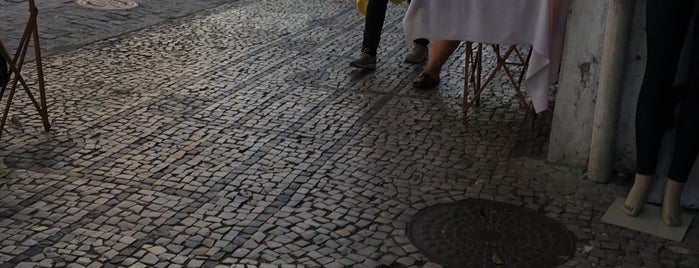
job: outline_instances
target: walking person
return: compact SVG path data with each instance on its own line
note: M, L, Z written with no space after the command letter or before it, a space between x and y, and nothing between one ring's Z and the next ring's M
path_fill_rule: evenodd
M350 65L357 68L373 70L376 69L377 57L377 52L380 41L388 3L389 0L368 0L366 11L364 32L363 37L362 47L359 58L351 62ZM405 58L405 63L422 63L428 58L428 47L429 41L426 39L416 39L411 47L410 51Z

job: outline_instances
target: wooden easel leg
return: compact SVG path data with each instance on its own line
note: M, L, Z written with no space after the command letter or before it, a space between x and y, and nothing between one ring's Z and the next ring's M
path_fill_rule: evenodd
M480 104L480 92L482 87L482 81L481 79L483 70L482 66L483 48L483 44L479 43L477 46L477 51L476 58L474 62L476 71L474 82L475 86L474 95L474 102L478 107Z
M466 42L466 63L465 70L466 74L464 85L464 96L462 106L463 121L466 122L467 117L466 116L468 111L471 106L480 104L480 95L482 91L487 85L492 78L487 79L484 83L481 79L482 75L482 66L483 44L477 44L475 55L473 52L473 42ZM472 84L474 93L472 99L468 101L468 89L471 85Z
M468 96L469 88L469 84L471 81L472 72L471 68L471 64L473 55L472 48L472 42L465 42L465 48L466 52L465 58L464 77L462 105L462 121L465 123L467 120L467 113L469 106Z
M38 26L36 22L36 16L32 16L34 17L33 28L34 44L36 64L38 80L39 91L40 97L40 107L36 107L42 120L44 127L44 129L47 133L50 129L50 126L48 117L48 113L46 100L45 85L41 53L39 36L38 33Z
M12 78L8 97L6 106L4 110L2 118L0 121L0 137L1 137L7 118L16 89L21 79L21 75L22 64L24 60L28 46L30 37L29 33L32 20L30 19L20 40L19 48L10 64L10 73ZM4 55L8 53L3 52Z
M12 78L9 88L9 93L7 101L0 123L0 136L1 138L17 86L21 85L29 97L32 103L35 107L41 118L44 126L45 131L49 131L50 127L47 108L45 90L45 86L39 39L37 22L38 10L35 6L34 0L29 0L30 14L30 18L26 25L25 30L20 40L19 46L14 58L10 59L9 54L2 43L0 43L0 54L10 64L9 73ZM25 60L29 45L32 38L34 39L34 48L39 88L40 102L37 102L21 75L22 66ZM2 100L6 87L3 87L0 91L0 101Z
M501 55L499 50L495 53L498 61L503 63L502 68L507 77L509 81L512 85L522 106L526 109L530 122L531 127L533 127L533 121L536 115L532 107L527 103L526 99L521 91L521 80L516 80L510 69L506 66L505 62L510 56L514 51L516 55L518 53L516 45L511 45L506 52L504 56ZM523 67L522 73L526 71L526 67ZM519 60L523 60L520 57Z

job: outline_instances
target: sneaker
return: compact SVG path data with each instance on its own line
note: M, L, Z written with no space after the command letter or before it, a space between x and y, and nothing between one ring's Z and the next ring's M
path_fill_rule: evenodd
M412 46L408 54L406 55L405 60L406 63L421 63L425 61L427 59L428 55L428 49L427 47L415 44L412 44Z
M360 57L354 61L350 62L350 66L356 67L357 68L375 70L376 68L376 58L370 54L366 52L361 52Z

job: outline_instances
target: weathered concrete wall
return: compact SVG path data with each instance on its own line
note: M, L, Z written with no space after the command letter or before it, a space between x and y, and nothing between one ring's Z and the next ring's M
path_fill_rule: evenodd
M573 166L586 166L588 157L594 111L594 103L599 75L599 67L602 50L606 11L606 0L572 0L567 24L566 37L561 66L552 127L549 146L549 160L553 162Z
M592 127L599 74L608 1L604 0L572 0L567 28L567 33L556 101L549 147L549 161L572 166L586 167L589 155ZM645 51L643 24L645 0L638 0L635 7L633 24L626 61L626 68L619 123L617 149L617 169L624 171L632 170L635 161L634 126L635 105L643 74Z

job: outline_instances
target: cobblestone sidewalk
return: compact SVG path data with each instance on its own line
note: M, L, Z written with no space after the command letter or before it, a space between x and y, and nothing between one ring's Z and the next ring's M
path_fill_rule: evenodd
M111 11L100 10L81 7L74 0L52 1L43 1L37 0L35 2L39 11L38 21L43 55L51 55L69 51L95 41L117 36L160 23L167 22L198 11L216 7L222 4L237 1L237 0L160 0L136 1L140 6L134 9ZM8 49L16 47L29 17L28 5L26 0L0 0L0 39L7 45Z
M357 15L352 1L305 0L240 0L211 10L47 57L45 70L53 132L42 135L40 121L20 91L10 113L15 119L0 139L0 157L4 163L0 177L0 267L440 267L420 254L408 239L405 229L415 214L431 205L469 198L496 200L533 209L565 224L578 238L576 255L562 267L699 267L699 232L694 222L684 242L674 242L603 223L599 220L614 199L625 194L629 181L621 178L605 186L583 180L581 170L551 165L544 160L551 112L543 113L532 128L511 89L502 81L483 94L481 106L471 111L466 125L459 116L462 91L463 49L446 66L441 86L431 91L414 90L409 84L422 67L401 63L406 47L399 22L406 6L390 6L376 72L364 72L347 67L360 48L363 19ZM30 65L25 76L32 77Z

